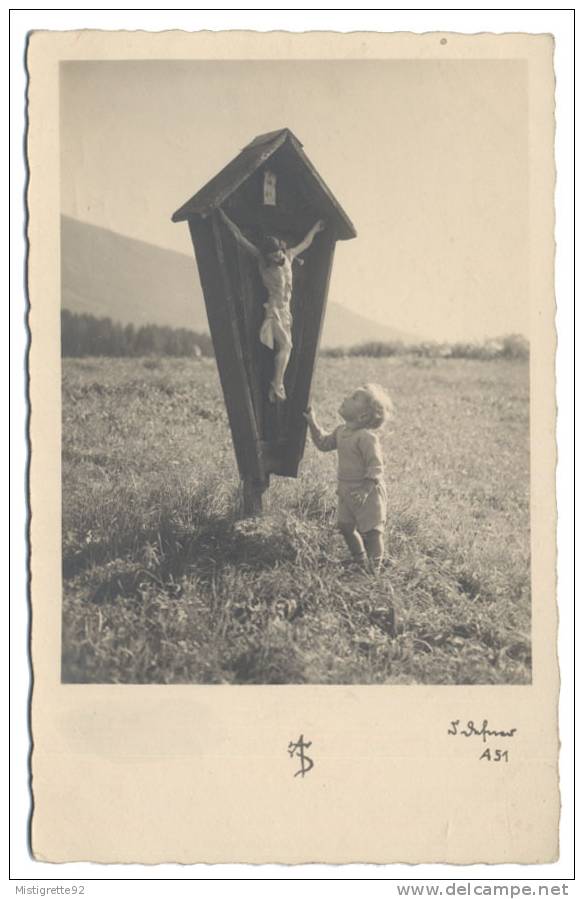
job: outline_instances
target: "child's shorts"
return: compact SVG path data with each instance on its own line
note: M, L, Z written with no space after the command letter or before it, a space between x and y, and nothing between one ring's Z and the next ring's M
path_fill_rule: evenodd
M337 492L338 496L337 525L354 525L361 534L373 530L384 530L387 514L387 498L385 485L380 482L375 484L365 502L359 507L352 498L351 493L359 488L362 484L353 482L339 482Z

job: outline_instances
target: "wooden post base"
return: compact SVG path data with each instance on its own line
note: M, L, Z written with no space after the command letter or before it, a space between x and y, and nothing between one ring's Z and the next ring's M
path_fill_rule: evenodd
M262 500L263 494L269 485L269 481L262 481L250 478L242 480L243 494L243 513L244 517L262 516L263 508Z

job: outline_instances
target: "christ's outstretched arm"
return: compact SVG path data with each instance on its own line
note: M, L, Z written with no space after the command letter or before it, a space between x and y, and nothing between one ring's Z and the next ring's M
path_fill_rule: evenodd
M243 248L257 259L259 259L261 254L257 247L244 236L238 227L226 214L220 207L218 211L222 219L233 235L235 239Z
M311 245L315 235L326 228L323 220L318 220L305 237L297 246L289 249L288 253L291 258L294 258L306 250Z

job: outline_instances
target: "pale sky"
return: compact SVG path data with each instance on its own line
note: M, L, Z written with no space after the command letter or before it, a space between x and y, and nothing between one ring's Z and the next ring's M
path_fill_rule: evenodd
M528 256L527 85L525 63L513 60L457 61L384 61L69 62L61 65L62 212L78 219L193 256L187 223L172 224L170 215L258 134L284 127L290 128L357 228L358 238L338 243L328 299L401 330L440 340L474 339L514 332L529 333Z

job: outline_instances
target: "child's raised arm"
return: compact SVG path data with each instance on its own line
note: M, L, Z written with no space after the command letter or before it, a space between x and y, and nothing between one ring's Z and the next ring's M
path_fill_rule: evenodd
M259 259L261 254L257 247L248 240L242 233L238 227L227 215L220 207L218 211L222 219L233 235L235 239L243 248L257 259Z
M328 452L337 449L337 438L336 440L337 429L330 433L327 433L321 429L317 422L313 409L310 406L303 415L308 425L313 442L318 449L323 452Z

